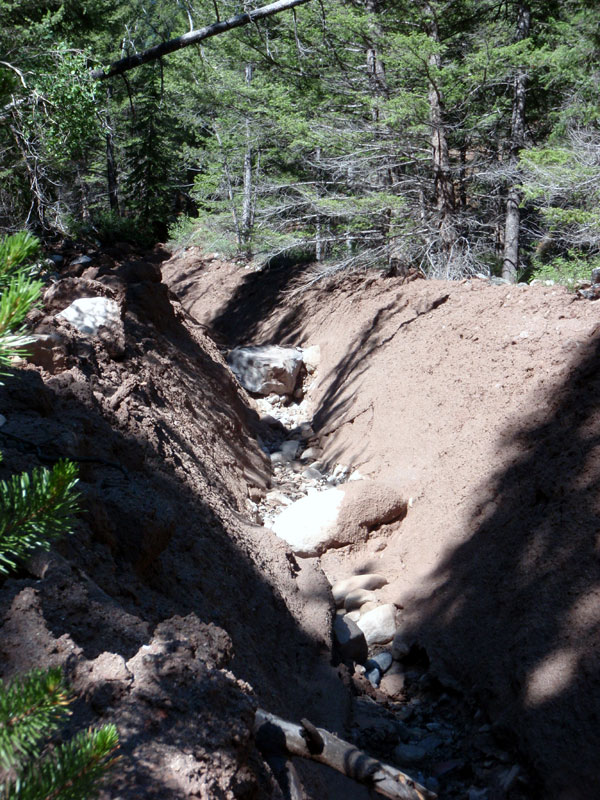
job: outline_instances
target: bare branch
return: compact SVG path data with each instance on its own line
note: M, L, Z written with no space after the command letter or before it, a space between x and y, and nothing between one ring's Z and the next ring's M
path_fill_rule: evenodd
M92 71L92 77L101 80L117 75L193 44L223 33L306 3L311 0L279 0L266 6L236 15L227 20L219 21L200 29L191 31L181 36L155 46L143 52L119 60L110 65L107 70L99 69Z

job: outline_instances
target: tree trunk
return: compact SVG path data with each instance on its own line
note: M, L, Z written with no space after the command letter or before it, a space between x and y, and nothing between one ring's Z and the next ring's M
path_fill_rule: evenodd
M106 135L106 152L107 174L107 186L110 210L117 215L120 215L120 211L118 193L118 175L114 148L112 124L110 115L108 109L105 117ZM107 92L107 104L110 103L110 99L113 91L109 88Z
M520 204L522 196L516 182L508 191L506 207L502 277L512 283L516 281L519 263L520 233ZM515 169L518 163L519 153L525 142L525 122L526 90L528 75L524 68L519 68L514 80L511 128L511 139L509 165ZM518 11L516 41L521 41L529 36L531 21L531 11L529 5L525 3L520 3Z
M369 16L369 41L366 54L366 62L370 93L373 102L372 109L372 118L374 122L380 121L381 115L381 110L379 105L377 99L385 96L387 92L387 83L385 71L385 66L377 47L377 42L381 35L381 29L377 17L377 4L376 0L367 0L366 5Z
M324 257L324 248L322 228L322 218L319 213L318 200L317 201L315 232L315 258L316 262L321 262ZM321 171L320 167L321 157L321 148L317 146L315 153L315 157L317 165L317 179L316 183L317 189L317 199L320 195L319 188L319 183L321 179Z
M435 74L442 68L440 52L433 52L429 57L429 90L428 94L430 113L433 180L435 201L438 212L440 237L443 249L450 254L456 239L456 232L454 228L455 195L451 172L448 143L444 117L443 95ZM431 5L426 2L427 27L430 38L438 45L440 40L436 15Z
M253 158L252 137L250 119L247 115L245 121L245 133L246 145L244 157L243 176L242 223L242 242L245 249L249 254L253 223L254 190L253 192ZM253 65L250 63L245 66L245 77L246 85L249 86L252 80L253 74Z

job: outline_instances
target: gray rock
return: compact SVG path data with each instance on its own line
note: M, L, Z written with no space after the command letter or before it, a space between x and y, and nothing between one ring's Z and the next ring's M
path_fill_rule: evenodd
M315 436L315 432L309 422L302 422L299 427L300 427L300 432L302 440L308 440Z
M383 575L376 573L368 573L366 574L354 575L350 577L336 582L332 587L332 591L333 597L337 605L343 605L346 596L351 592L360 589L375 590L387 584L387 580Z
M285 460L289 462L294 461L298 452L299 446L299 442L296 440L287 440L282 443L280 447L280 451L283 455Z
M595 284L600 283L600 268L596 268L592 270L591 276L591 280L593 284Z
M317 481L321 480L323 476L319 470L313 466L309 466L304 469L301 474L304 479L309 480L313 480Z
M262 395L269 395L273 393L280 395L289 395L294 393L302 364L302 352L295 348L288 348L272 345L233 348L230 352L227 360L232 370L244 388L251 392Z
M373 609L362 615L357 623L365 635L368 645L381 644L385 644L391 641L394 635L396 628L396 607L392 604L384 604Z
M53 262L53 264L57 266L62 264L64 262L64 258L62 255L58 254L52 254L49 256L49 260Z
M424 748L419 745L409 744L399 744L394 750L394 758L401 764L416 764L421 762L426 758L427 754Z
M70 265L77 266L84 266L88 265L92 262L92 258L86 255L81 255L72 261ZM61 262L56 262L59 263Z
M103 297L89 297L75 300L56 316L65 319L81 333L89 335L97 335L102 327L118 331L121 327L121 321L119 305L114 300Z
M374 688L379 687L381 681L382 675L380 670L376 666L372 666L370 669L368 668L365 674L365 676L369 681Z
M314 461L318 459L322 452L321 448L315 447L307 447L302 453L300 457L301 461L306 462Z
M408 641L404 636L402 631L397 631L394 636L391 647L391 653L394 660L401 661L406 657L410 651L410 645Z
M382 673L384 673L391 667L393 660L391 655L388 651L384 651L377 654L369 659L369 662L375 665L379 668Z
M345 616L340 615L336 615L333 625L333 634L342 660L352 660L361 663L365 662L368 656L368 647L363 633L354 621Z

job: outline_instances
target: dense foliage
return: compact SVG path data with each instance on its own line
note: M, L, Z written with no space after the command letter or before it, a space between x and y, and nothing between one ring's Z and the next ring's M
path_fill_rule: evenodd
M598 92L598 41L595 4L581 1L405 0L319 0L180 51L106 81L93 81L89 70L242 10L230 0L173 0L145 5L135 0L51 0L37 4L0 0L0 224L6 231L23 225L106 239L165 237L168 226L179 242L197 242L207 249L242 253L259 261L281 253L321 262L325 271L364 265L399 271L417 267L429 275L452 277L473 271L502 273L511 280L556 263L595 263L599 221L595 201L600 150Z

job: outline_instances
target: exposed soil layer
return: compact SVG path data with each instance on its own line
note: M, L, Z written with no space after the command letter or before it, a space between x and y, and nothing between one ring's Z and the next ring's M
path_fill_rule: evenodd
M299 565L273 533L249 521L249 496L263 493L270 481L270 466L256 439L257 416L214 345L160 281L161 251L142 257L120 248L93 254L91 267L67 267L47 289L44 309L31 314L33 327L45 336L29 364L22 362L0 390L2 475L51 464L64 455L79 463L81 508L75 533L0 583L0 677L8 678L33 666L62 665L77 696L71 729L103 722L117 723L123 757L117 779L104 791L103 798L263 798L281 796L270 771L257 752L251 731L256 704L287 717L309 716L315 723L342 731L350 700L329 662L332 606L327 582L313 559ZM102 295L115 299L121 308L122 330L89 337L51 316L77 298ZM304 771L304 779L316 798L332 791L322 768Z
M292 295L293 275L257 274L191 252L170 261L163 273L185 307L225 345L266 343L321 346L321 368L310 398L316 412L312 423L329 466L339 463L359 469L364 476L397 484L412 502L401 526L365 544L329 551L320 561L329 579L370 569L387 575L386 598L402 607L405 635L426 649L434 673L444 682L455 681L478 698L490 716L495 732L513 739L543 785L538 796L575 800L597 796L600 777L597 756L600 745L600 709L598 640L600 568L598 553L600 394L600 305L576 298L560 287L495 285L477 279L459 284L418 281L406 285L399 279L347 275Z

